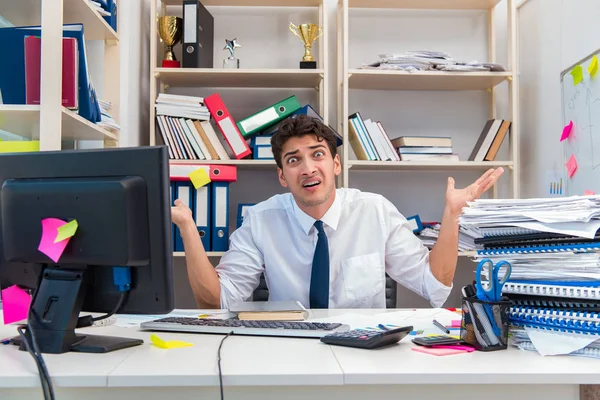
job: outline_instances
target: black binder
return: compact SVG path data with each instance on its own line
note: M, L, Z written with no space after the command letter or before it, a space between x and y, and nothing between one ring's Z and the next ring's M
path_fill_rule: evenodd
M214 18L211 14L199 0L183 0L183 33L182 68L213 68L214 28Z

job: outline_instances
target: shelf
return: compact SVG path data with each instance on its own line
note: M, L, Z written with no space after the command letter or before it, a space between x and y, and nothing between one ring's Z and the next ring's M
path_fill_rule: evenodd
M249 159L235 160L234 159L230 160L170 160L170 164L194 164L201 165L210 164L231 165L235 165L241 168L246 169L264 169L266 170L275 168L276 164L274 160L259 160Z
M118 35L102 17L101 15L96 12L88 0L63 0L63 24L84 23L84 35L86 40L119 40ZM7 5L0 5L0 14L6 19L17 26L40 26L41 22L41 4L42 0L20 0L18 1L3 2Z
M446 162L428 162L406 161L374 161L352 160L348 160L348 167L354 170L363 170L367 171L374 170L438 170L442 171L449 170L478 170L499 167L503 167L512 168L514 162L510 161L488 161L480 162L468 161Z
M0 129L25 137L36 140L39 139L40 106L36 105L0 105ZM83 118L74 112L62 107L62 140L100 140L109 139L118 140L118 134L110 132Z
M202 3L205 6L259 6L282 7L316 7L321 4L321 0L203 0ZM181 6L181 0L162 0L164 5Z
M314 88L319 85L323 77L323 69L302 70L298 69L226 69L216 68L212 69L194 68L155 68L155 75L163 83L170 86L228 87L279 88Z
M490 89L508 79L512 74L509 72L454 72L432 71L411 72L364 69L353 69L349 71L348 88L361 89L417 90L481 90Z
M208 257L220 257L224 255L226 253L224 252L206 252ZM174 252L173 255L175 257L183 257L185 256L185 252Z
M488 10L493 8L502 0L348 0L348 6L351 8L385 8L408 9L434 9L457 10Z

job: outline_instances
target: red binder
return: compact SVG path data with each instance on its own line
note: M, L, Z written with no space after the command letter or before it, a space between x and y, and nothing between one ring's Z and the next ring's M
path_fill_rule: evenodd
M205 168L206 171L211 181L220 181L233 182L237 180L237 170L236 166L232 165L208 164L201 165L195 164L184 164L179 163L175 164L170 164L170 181L190 181L189 174L199 168Z
M235 122L227 109L218 93L213 94L204 98L204 102L214 120L219 128L236 159L241 159L253 153L237 127Z

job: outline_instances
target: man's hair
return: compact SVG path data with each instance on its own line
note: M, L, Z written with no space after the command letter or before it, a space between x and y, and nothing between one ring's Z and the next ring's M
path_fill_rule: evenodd
M318 141L325 141L331 153L332 157L335 157L337 153L337 138L333 130L324 124L317 118L311 117L304 114L300 114L290 117L284 120L278 129L277 133L272 136L271 145L274 158L278 167L282 169L282 149L284 145L290 138L297 137L301 137L307 135L316 135Z

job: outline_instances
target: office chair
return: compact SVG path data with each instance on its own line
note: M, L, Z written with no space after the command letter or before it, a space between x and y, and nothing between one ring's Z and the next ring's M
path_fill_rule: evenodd
M397 286L395 281L390 277L386 273L386 287L385 291L386 301L386 308L396 308L397 294ZM253 293L252 301L268 301L269 297L269 293L264 274L261 274L260 281L258 286Z

